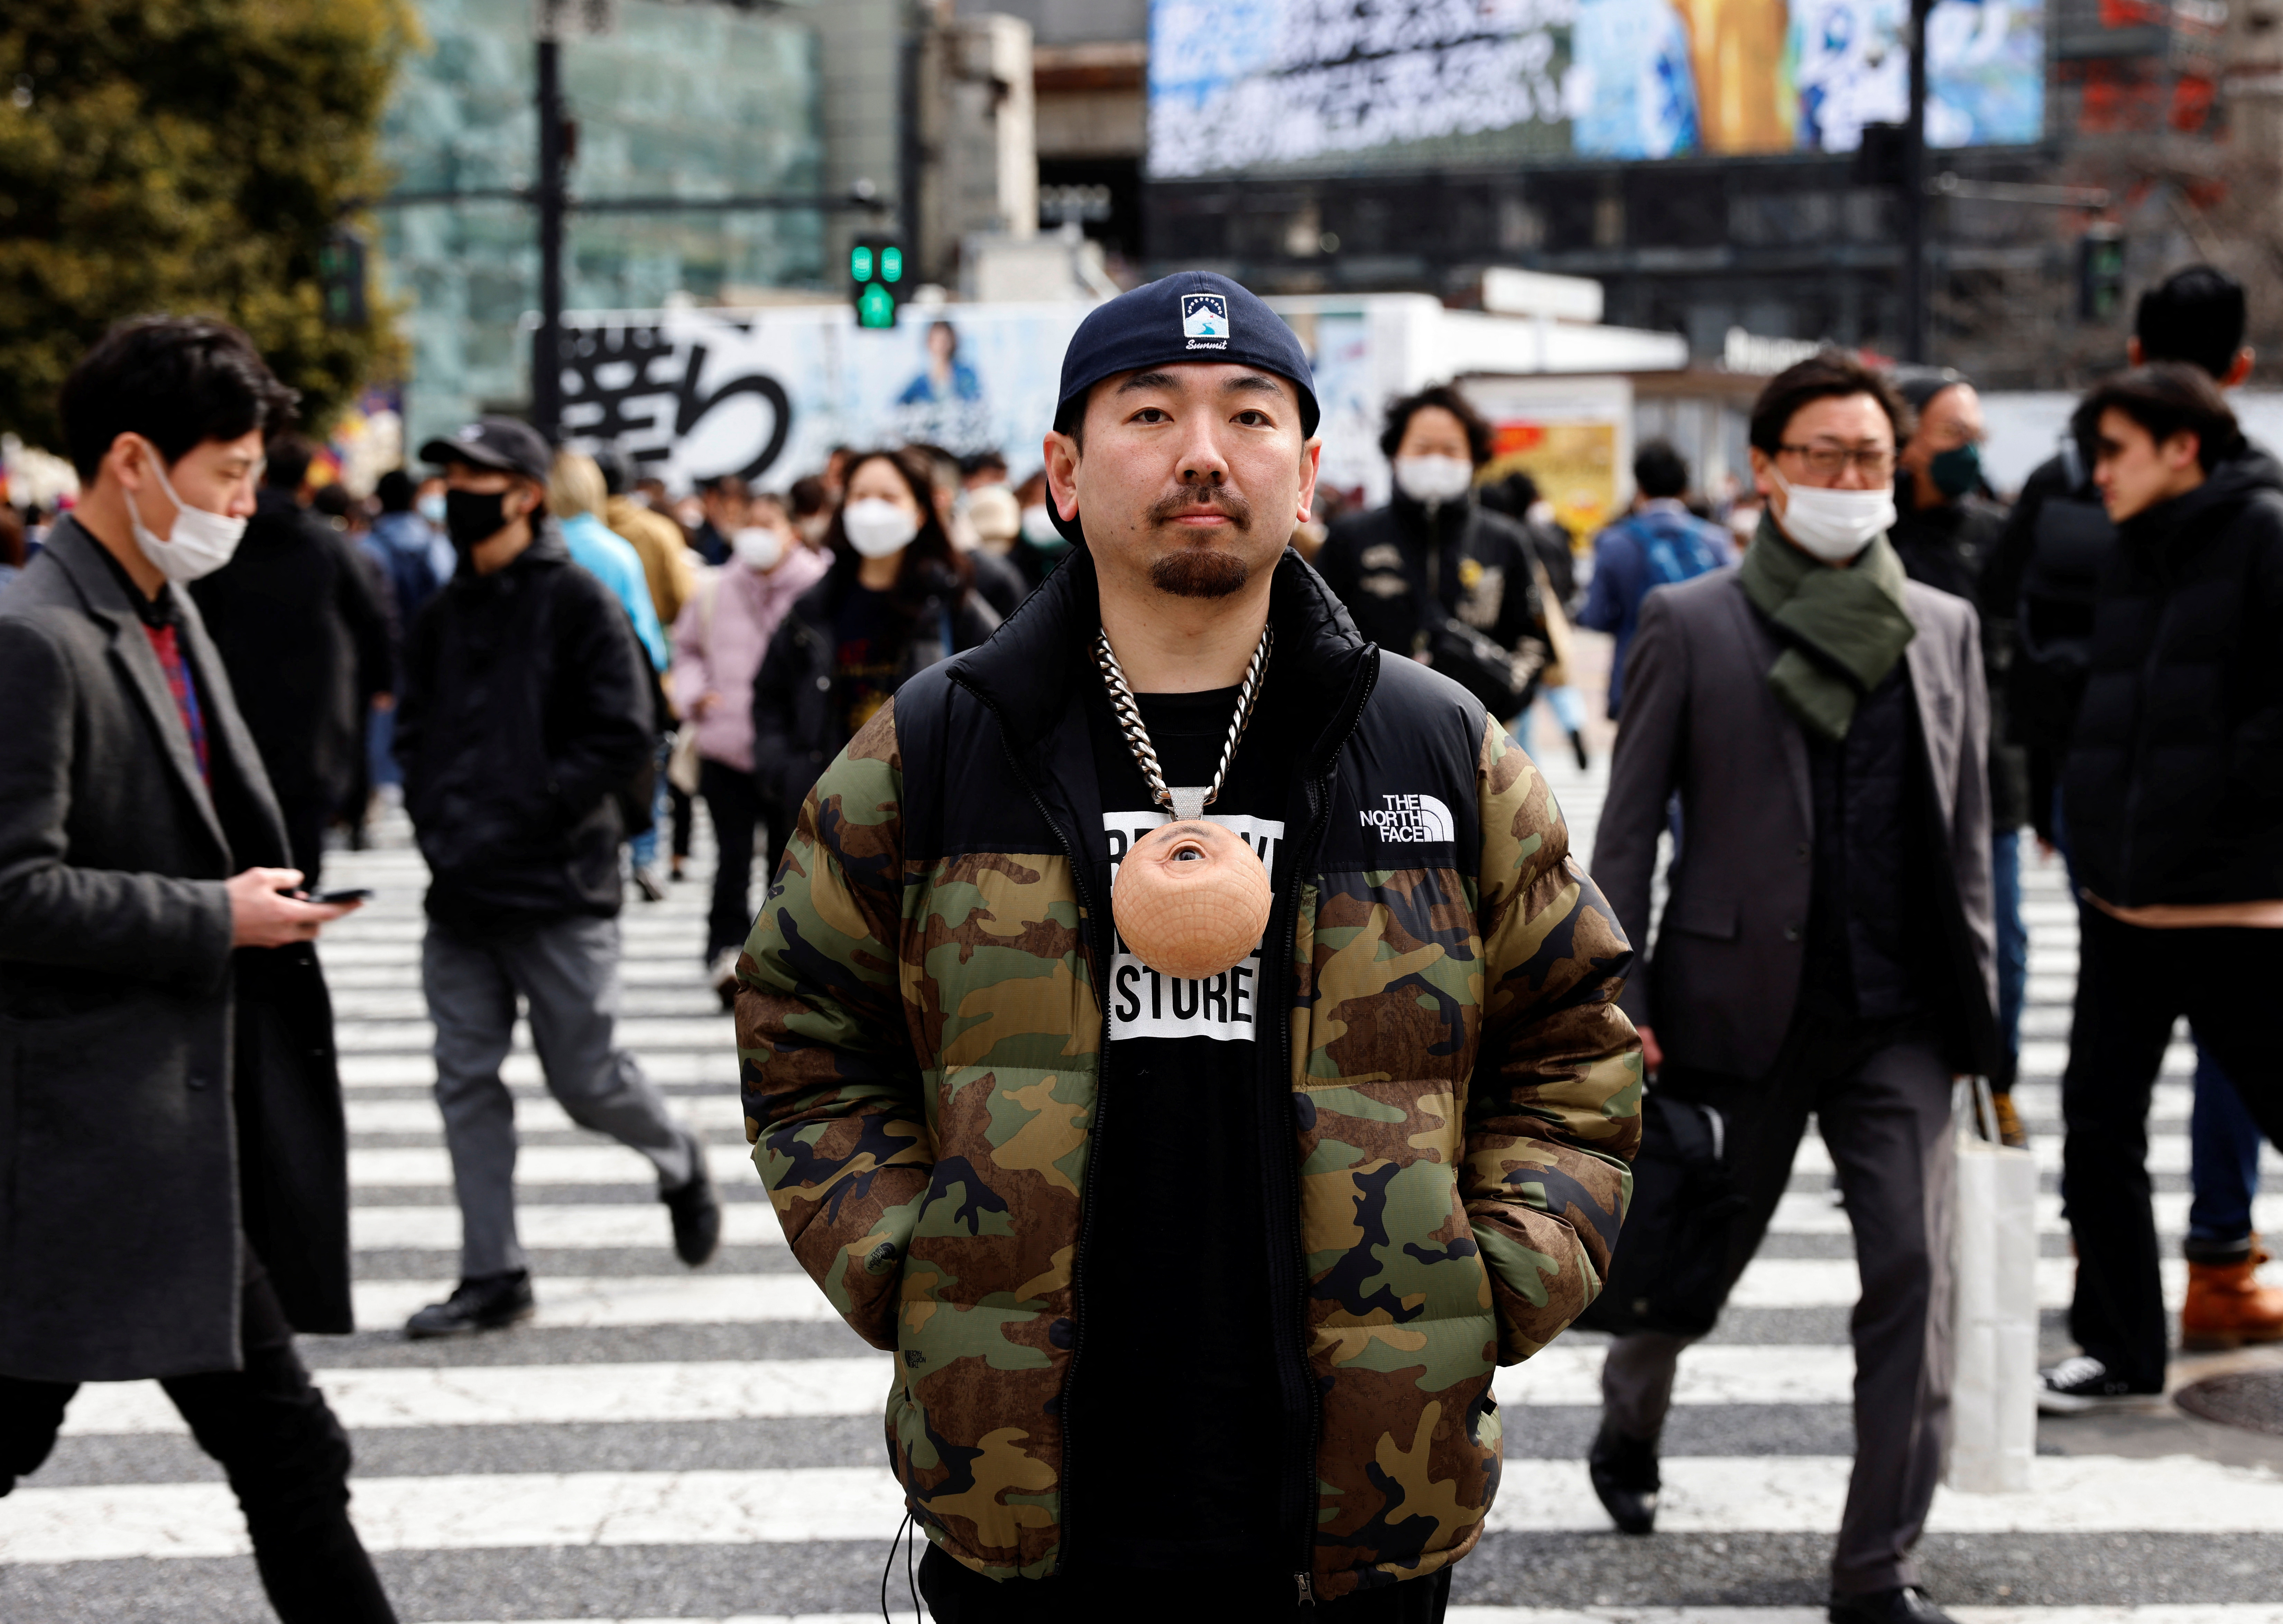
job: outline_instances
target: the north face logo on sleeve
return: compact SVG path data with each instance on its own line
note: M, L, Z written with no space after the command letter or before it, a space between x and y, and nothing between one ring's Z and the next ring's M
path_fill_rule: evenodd
M1380 808L1360 811L1361 824L1376 831L1383 843L1443 843L1453 841L1455 828L1452 813L1446 804L1430 795L1382 795Z

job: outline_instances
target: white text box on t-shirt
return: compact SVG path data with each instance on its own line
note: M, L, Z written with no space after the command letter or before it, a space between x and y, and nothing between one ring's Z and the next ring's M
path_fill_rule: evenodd
M1110 1039L1205 1037L1221 1041L1251 1041L1255 1037L1261 958L1258 946L1243 961L1215 978L1182 981L1163 975L1139 961L1118 937L1114 944L1110 993ZM1171 820L1163 811L1104 812L1103 827L1110 854L1113 897L1119 861L1139 838ZM1244 839L1271 874L1286 829L1283 820L1208 814L1206 819Z

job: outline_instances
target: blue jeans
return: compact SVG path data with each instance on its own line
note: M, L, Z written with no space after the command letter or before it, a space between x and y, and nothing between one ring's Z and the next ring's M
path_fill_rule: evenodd
M2259 1187L2262 1132L2233 1087L2214 1061L2199 1048L2191 1116L2191 1169L2193 1195L2184 1249L2193 1262L2235 1262L2244 1255L2253 1229L2252 1205Z
M2019 830L2007 830L1992 834L1992 884L1996 936L1997 1021L2003 1053L2001 1089L2010 1089L2018 1069L2022 1013L2024 1006L2028 969L2028 937L2022 917Z
M656 746L653 791L653 820L651 828L629 840L631 860L636 867L653 867L658 860L660 828L666 826L669 816L668 784L666 767L671 748L670 743L662 738Z

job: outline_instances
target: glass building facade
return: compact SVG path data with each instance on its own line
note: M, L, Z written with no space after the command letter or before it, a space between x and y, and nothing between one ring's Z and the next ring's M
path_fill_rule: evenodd
M411 447L485 409L521 411L529 400L527 314L538 306L536 210L513 198L417 201L434 195L527 188L537 167L531 0L420 0L426 45L408 54L384 128L384 152L394 172L393 200L378 211L383 286L399 303L412 355L405 388L406 442ZM761 15L721 4L623 0L614 35L566 39L561 51L565 102L578 128L571 190L581 198L817 195L823 184L819 40L798 4ZM674 302L736 300L743 290L823 285L824 221L814 210L697 210L661 213L573 213L565 238L565 304L570 309L654 309Z

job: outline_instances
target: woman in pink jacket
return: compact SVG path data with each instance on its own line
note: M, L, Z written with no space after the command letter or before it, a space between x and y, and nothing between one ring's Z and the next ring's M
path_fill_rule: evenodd
M763 872L772 868L791 810L765 804L753 773L753 732L749 695L772 634L792 601L827 573L830 558L805 545L778 497L759 493L747 503L743 524L730 532L731 557L707 575L674 621L671 695L685 726L697 728L700 795L705 803L719 847L705 952L709 979L728 1009L734 1000L736 961L753 920L749 897L757 829L767 842Z

